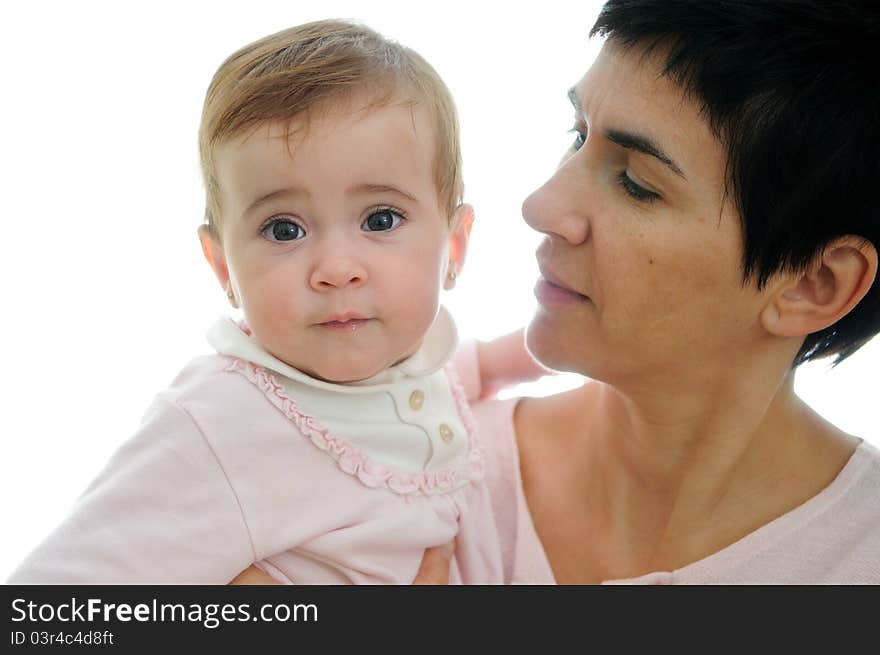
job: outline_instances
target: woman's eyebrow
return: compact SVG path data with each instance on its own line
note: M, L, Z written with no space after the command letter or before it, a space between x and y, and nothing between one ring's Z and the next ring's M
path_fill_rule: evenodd
M661 149L649 138L643 135L619 130L609 130L604 133L606 138L621 147L639 152L654 157L660 161L676 174L686 180L685 176L680 167ZM577 97L576 89L573 87L568 90L568 97L579 116L583 117L583 110Z
M664 164L675 173L686 180L685 176L678 165L667 155L652 141L648 138L638 134L615 130L608 130L605 135L607 139L620 146L626 149L634 150L656 158Z

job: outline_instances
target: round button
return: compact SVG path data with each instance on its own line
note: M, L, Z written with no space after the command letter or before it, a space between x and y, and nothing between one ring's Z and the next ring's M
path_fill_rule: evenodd
M454 434L451 428L444 423L439 425L439 431L440 437L444 443L449 443L454 439Z
M417 411L421 409L423 405L425 396L423 391L419 390L414 390L411 394L409 398L409 405L412 409Z

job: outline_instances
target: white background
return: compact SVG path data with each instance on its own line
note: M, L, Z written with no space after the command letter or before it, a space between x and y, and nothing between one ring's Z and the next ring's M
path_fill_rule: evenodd
M0 58L2 93L0 288L4 379L0 425L3 538L0 542L0 580L59 521L118 444L134 431L147 404L191 357L208 351L203 332L227 304L201 254L195 233L203 213L203 192L198 169L196 132L204 93L216 67L238 47L274 31L309 20L332 17L356 18L421 52L447 81L457 101L462 125L466 198L478 212L469 259L456 291L443 296L463 335L488 339L526 324L535 306L531 290L537 275L533 254L538 239L519 218L522 199L549 176L570 140L571 110L565 94L594 58L598 44L586 39L599 5L594 1L528 3L529 9L513 9L518 3L460 2L233 2L80 2L4 3L0 13ZM875 385L870 375L880 365L880 345L877 340L831 373L823 363L803 368L797 379L798 392L835 424L880 445ZM575 376L563 375L516 390L541 395L579 383Z

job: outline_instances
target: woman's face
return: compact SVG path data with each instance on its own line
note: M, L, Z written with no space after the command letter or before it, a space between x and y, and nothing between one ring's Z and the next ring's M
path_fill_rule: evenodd
M743 281L741 263L742 241L739 217L730 199L725 197L725 151L700 114L698 105L661 72L661 59L637 48L628 50L607 42L593 66L569 93L575 109L574 142L553 176L525 200L522 213L531 227L547 235L536 252L542 275L535 290L540 304L526 335L529 348L545 365L616 383L650 383L676 376L677 383L700 385L712 382L737 354L760 346L768 338L757 318L767 296Z

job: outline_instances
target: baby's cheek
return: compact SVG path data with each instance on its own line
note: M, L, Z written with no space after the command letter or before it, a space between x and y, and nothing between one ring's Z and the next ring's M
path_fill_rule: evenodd
M430 324L439 306L439 292L436 285L430 284L418 284L410 281L398 296L398 312L406 316L411 320L418 321L420 317Z
M270 288L260 285L255 285L250 288L243 291L242 296L243 308L246 318L250 324L260 323L264 324L280 311L283 306L272 292ZM272 297L276 298L276 302L271 302Z
M385 294L385 300L394 306L388 307L401 323L401 328L407 331L425 331L433 321L439 306L439 291L440 287L439 274L435 271L426 270L424 264L419 268L413 267L408 271L404 269L396 274L391 285L391 291Z
M273 279L266 279L257 284L251 285L244 295L243 310L248 323L255 332L263 334L265 338L273 340L280 338L303 318L303 312L307 309L301 299L297 299L291 291L291 286Z

